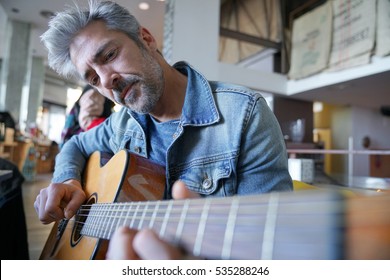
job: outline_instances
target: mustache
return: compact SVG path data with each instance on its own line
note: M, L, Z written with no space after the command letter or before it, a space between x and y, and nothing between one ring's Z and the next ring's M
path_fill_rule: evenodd
M136 76L132 76L134 77L127 77L118 81L113 89L112 89L115 101L119 102L119 103L123 102L123 97L125 96L122 96L123 91L128 87L137 82L140 81L140 78Z

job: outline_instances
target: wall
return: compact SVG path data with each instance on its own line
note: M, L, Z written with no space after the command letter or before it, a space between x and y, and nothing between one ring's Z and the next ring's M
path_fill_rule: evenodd
M296 121L298 119L305 119L305 134L303 142L308 143L313 143L313 106L312 102L306 101L296 100L294 99L275 96L273 102L273 111L278 120L284 135L290 135L289 126L292 121Z
M318 112L314 112L314 128L316 128L329 129L331 126L331 116L333 112L337 106L325 103L322 103L322 107L320 111Z
M370 145L369 149L373 150L384 149L390 150L390 117L382 115L379 110L375 110L367 108L353 107L351 112L352 122L352 128L354 143L354 149L359 150L363 150L362 139L367 135L370 139ZM355 156L353 173L357 175L362 176L370 176L369 172L370 170L370 160L368 155L358 155L360 156Z
M44 88L43 100L49 102L54 103L60 105L66 106L67 102L67 92L68 88L64 85L65 86L60 86L52 84L46 82Z
M174 1L173 27L172 44L172 53L171 62L183 60L187 61L202 72L208 79L218 80L218 65L217 61L218 55L219 29L219 13L220 5L219 0L207 0L207 8L205 8L206 3L200 6L199 1L186 0Z
M330 117L331 119L331 123L332 139L333 149L348 150L348 140L350 135L352 135L351 114L351 108L339 106L334 108L332 113ZM337 154L332 156L331 165L331 173L340 174L342 173L347 174L348 172L348 155L339 155Z
M5 40L3 40L3 39L5 35L6 26L7 20L7 16L5 12L3 7L2 7L0 3L0 38L2 38L0 45L0 58L4 57L3 56Z
M354 106L350 107L334 106L328 107L332 133L333 149L337 149L348 150L348 140L351 135L353 139L353 150L365 150L362 144L363 137L369 136L371 144L369 148L370 150L390 149L390 117L383 116L378 110ZM370 159L369 155L353 155L353 176L370 176ZM348 155L332 155L332 173L348 173Z

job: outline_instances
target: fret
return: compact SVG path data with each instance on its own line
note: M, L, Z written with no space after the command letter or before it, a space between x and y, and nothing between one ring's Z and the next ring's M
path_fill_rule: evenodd
M91 216L92 217L93 217L92 221L89 228L89 234L92 235L94 234L96 230L96 226L99 222L99 217L100 219L101 215L99 215L99 209L103 208L102 207L102 205L92 205L90 210L89 213L87 220L89 220Z
M157 201L155 207L155 209L154 209L152 217L149 224L149 228L153 228L155 219L156 219L157 213L161 202L159 201Z
M235 230L237 215L239 207L239 197L235 196L232 200L230 209L227 222L225 233L222 250L221 258L224 259L230 259L232 246L233 238L233 237Z
M108 230L111 219L111 215L110 215L112 207L114 207L110 204L107 204L105 212L103 213L105 217L103 227L102 225L101 231L102 229L102 233L101 237L107 239L108 239Z
M140 222L139 222L138 226L138 230L142 229L143 222L146 216L147 210L150 203L150 201L147 201L143 210L143 211Z
M128 222L127 221L130 216L132 208L134 204L135 203L130 203L127 208L128 208L127 212L125 216L125 218L123 222L123 226L129 226Z
M140 203L138 202L135 210L130 224L130 228L134 229L132 228L134 228L134 224L135 222L138 209L139 209Z
M110 234L109 230L113 220L113 215L112 217L113 209L114 205L110 204L111 205L107 205L107 212L106 210L105 215L106 217L105 222L103 230L104 231L102 237L106 239L109 239Z
M86 212L88 212L88 217L85 220L85 221L84 225L80 225L82 226L82 230L81 233L84 234L90 234L92 225L93 225L93 221L95 217L93 216L91 216L92 210L88 211L86 209L82 208L79 209L80 213L78 214L80 218L80 220L84 220L84 216L87 215ZM88 204L87 207L89 206Z
M172 207L173 200L170 200L168 203L168 205L164 216L162 225L160 231L159 235L160 237L164 236L165 231L167 226L168 221Z
M274 239L276 224L278 208L279 198L278 194L274 193L270 193L268 204L268 208L266 214L266 218L264 228L263 239L261 253L261 259L272 259L273 257Z
M91 205L91 209L89 215L90 216L92 211L93 215L91 216L93 217L92 222L90 228L90 233L91 235L94 234L99 226L98 227L100 218L101 220L102 214L100 214L101 210L103 206L102 204L99 208L98 206L100 205Z
M108 232L108 239L110 239L114 231L114 228L117 228L117 226L114 227L114 223L115 224L117 225L119 221L118 216L121 212L119 209L120 205L121 204L116 204L116 207L114 207L112 218L112 220L110 228Z
M174 242L177 244L181 238L184 227L185 221L187 214L187 213L189 206L190 201L188 198L184 203L180 218L177 228L175 236L175 238Z
M115 203L108 208L110 209L107 215L107 219L106 232L106 239L110 239L111 233L112 224L114 223L115 219Z
M204 235L205 231L206 224L208 216L208 214L211 202L211 199L205 199L205 204L204 202L203 209L201 215L200 221L199 222L198 229L194 246L193 250L193 254L196 256L199 256L201 252L201 249Z
M90 225L89 230L89 231L92 236L95 232L96 235L97 225L99 225L99 219L100 219L102 215L100 213L100 209L103 207L98 207L94 205L92 205L90 210L89 215L87 219L89 219L91 216L91 214L93 218Z
M121 226L119 225L124 225L126 217L124 214L125 213L126 205L127 204L122 203L118 203L120 206L120 211L119 209L120 215L117 222L116 229L117 229Z
M98 218L96 223L94 226L94 230L92 231L92 235L95 236L102 237L102 230L104 229L104 225L106 221L105 215L108 205L106 204L102 204L98 213Z

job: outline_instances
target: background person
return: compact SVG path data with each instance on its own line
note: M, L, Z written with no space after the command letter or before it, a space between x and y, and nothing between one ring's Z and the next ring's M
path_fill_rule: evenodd
M67 116L66 115L65 125L61 134L61 141L60 146L62 147L72 136L88 130L96 126L101 123L112 114L115 103L108 99L103 96L90 85L86 85L83 89L82 93L79 98L75 103Z

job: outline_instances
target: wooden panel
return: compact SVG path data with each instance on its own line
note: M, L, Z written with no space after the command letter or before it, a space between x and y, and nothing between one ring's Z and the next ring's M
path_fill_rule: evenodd
M0 142L0 157L7 159L11 161L12 161L13 157L14 149L17 144L14 142Z
M22 172L24 164L28 154L28 152L30 148L33 144L32 141L25 141L23 142L16 142L17 146L14 148L14 152L12 160L18 167L18 169Z
M38 145L36 146L37 152L37 172L38 174L45 173L49 173L54 171L54 164L55 156L56 156L58 152L58 148L54 146Z

